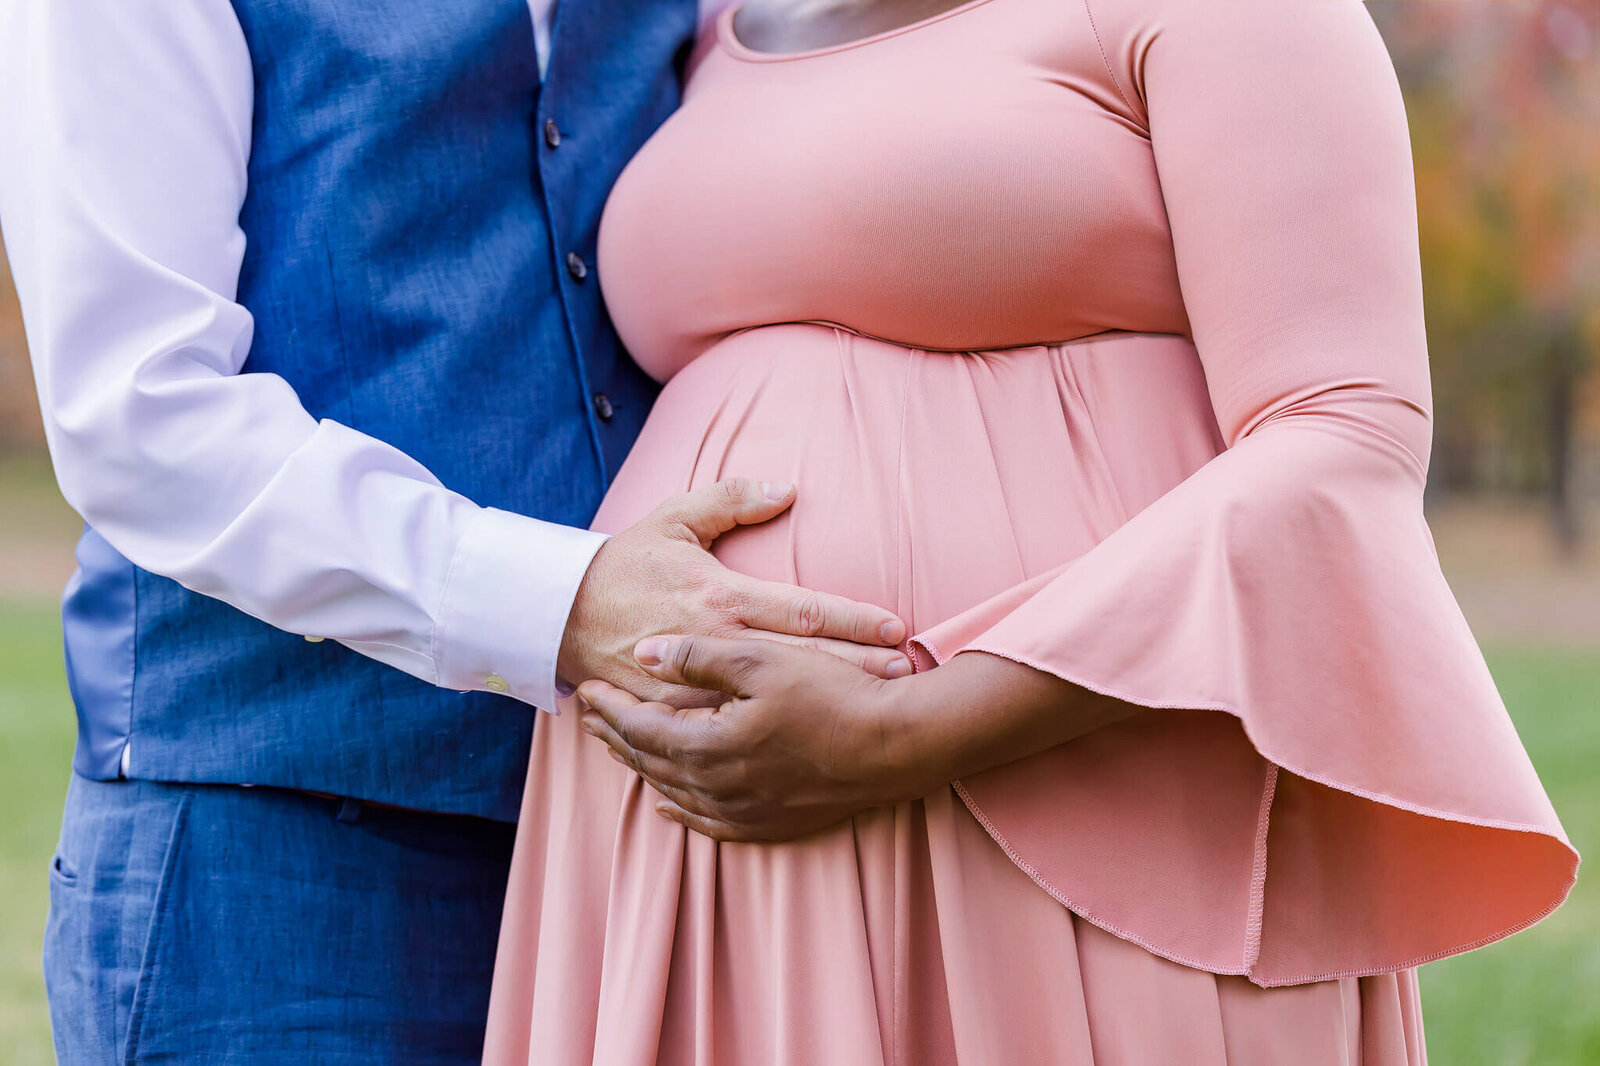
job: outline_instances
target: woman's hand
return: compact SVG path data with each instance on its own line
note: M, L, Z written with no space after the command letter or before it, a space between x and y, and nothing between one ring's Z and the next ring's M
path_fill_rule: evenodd
M835 823L860 809L919 794L939 785L898 753L889 682L874 677L830 655L759 640L657 636L640 642L635 653L641 667L667 684L734 694L721 705L677 710L664 703L647 703L603 681L587 681L577 694L591 709L584 713L582 727L610 745L613 755L662 793L657 812L720 840L772 840L796 837Z
M580 686L584 728L610 745L613 755L662 793L657 812L717 840L781 841L814 832L866 809L925 796L959 778L1054 746L1137 710L1015 662L982 653L963 653L939 669L895 681L882 680L824 653L764 641L670 636L641 640L634 655L642 668L665 683L732 694L723 704L679 710L662 703L647 703L601 680Z

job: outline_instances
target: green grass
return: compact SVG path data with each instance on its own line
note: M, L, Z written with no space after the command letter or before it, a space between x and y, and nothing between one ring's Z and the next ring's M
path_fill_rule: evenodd
M11 1066L33 1066L53 1062L39 963L40 944L48 902L48 865L54 849L70 764L75 729L66 690L60 650L59 619L54 605L0 604L0 900L5 902L0 925L0 1050L0 1060Z
M1587 860L1571 897L1559 912L1532 929L1483 950L1430 965L1422 970L1422 992L1430 1055L1435 1065L1478 1064L1497 1066L1593 1066L1600 1063L1600 878L1589 865L1600 861L1600 649L1586 651L1491 648L1490 664L1524 741L1573 842Z
M33 1066L51 1061L38 958L47 897L47 864L52 853L70 758L73 730L60 661L58 624L54 606L0 604L0 900L5 904L0 943L0 1058L9 1066ZM1540 926L1487 949L1424 968L1423 991L1430 1055L1436 1066L1600 1066L1600 880L1585 877L1563 909ZM1537 766L1579 850L1600 858L1600 652L1503 648L1491 650L1491 665Z

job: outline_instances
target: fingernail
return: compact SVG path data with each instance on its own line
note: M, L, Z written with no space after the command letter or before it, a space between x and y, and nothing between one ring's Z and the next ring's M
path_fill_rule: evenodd
M668 814L668 807L664 804L657 804L654 808L655 813L667 820L671 820Z
M593 735L595 731L595 721L597 715L590 713L585 713L580 720L580 727L587 733Z
M894 679L904 677L913 673L912 663L906 657L897 657L888 664L886 671L888 679Z
M650 637L640 641L635 647L635 658L641 665L652 666L658 665L662 662L667 651L669 642L663 637Z
M777 501L786 498L793 489L793 484L784 482L762 482L762 488L764 493L769 500Z
M903 622L897 619L893 619L884 623L880 629L881 637L885 644L897 644L905 637L905 628Z

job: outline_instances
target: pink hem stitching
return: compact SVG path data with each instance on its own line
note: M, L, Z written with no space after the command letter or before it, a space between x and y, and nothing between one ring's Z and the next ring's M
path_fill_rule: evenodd
M1252 969L1259 960L1264 918L1264 892L1267 869L1267 845L1271 809L1274 801L1279 767L1269 761L1258 813L1258 823L1255 841L1246 930L1245 964L1247 970Z

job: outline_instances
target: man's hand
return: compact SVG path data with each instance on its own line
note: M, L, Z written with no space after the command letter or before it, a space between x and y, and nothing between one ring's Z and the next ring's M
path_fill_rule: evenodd
M657 812L715 840L779 841L814 832L867 808L923 797L959 778L1045 750L1136 712L1138 708L1090 692L1052 675L994 655L963 652L941 667L903 680L883 681L829 655L767 642L669 636L640 641L637 659L652 675L672 683L732 694L714 704L685 710L645 701L601 681L588 681L579 688L584 729L610 745L613 755L661 793Z
M667 500L645 519L607 541L595 556L574 601L558 658L558 676L575 682L595 678L679 707L698 706L717 697L642 671L632 652L641 638L664 632L720 637L756 637L825 651L877 677L890 678L911 674L910 661L893 647L906 637L904 623L883 608L780 583L758 580L724 568L708 551L715 539L737 526L765 522L786 510L795 498L794 486L734 478Z

